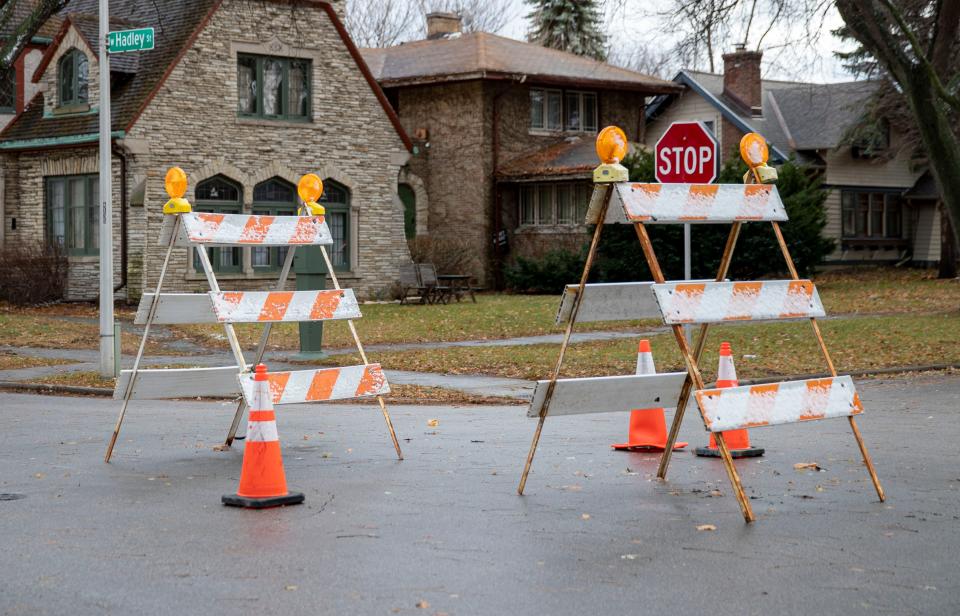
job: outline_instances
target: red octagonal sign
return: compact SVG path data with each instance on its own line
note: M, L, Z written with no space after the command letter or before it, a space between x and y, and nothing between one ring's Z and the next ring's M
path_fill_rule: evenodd
M718 142L702 122L676 122L671 124L655 146L655 172L657 181L663 183L689 183L704 184L713 182L717 177L718 155Z

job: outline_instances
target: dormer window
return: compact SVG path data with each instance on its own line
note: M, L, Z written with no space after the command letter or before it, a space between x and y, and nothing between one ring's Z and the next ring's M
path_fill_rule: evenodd
M84 104L88 102L88 60L86 55L76 48L72 48L61 57L58 64L58 85L59 103L60 107Z
M0 113L10 114L15 112L16 98L16 71L15 67L11 65L6 71L0 71Z

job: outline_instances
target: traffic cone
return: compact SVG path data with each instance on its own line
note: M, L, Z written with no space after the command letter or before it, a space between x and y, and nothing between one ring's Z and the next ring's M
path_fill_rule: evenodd
M236 495L223 495L222 504L256 509L303 503L305 496L301 493L288 491L285 476L273 405L270 392L266 366L260 363L255 369L253 398L249 412L245 449L238 491Z
M750 445L749 435L746 429L723 431L722 433L732 458L753 457L762 456L766 451L762 448L757 448ZM721 342L716 388L738 387L738 381L733 360L731 347L728 342ZM710 433L709 443L708 447L700 447L695 450L696 455L704 457L716 457L720 456L714 433Z
M665 417L663 407L652 409L632 409L628 437L628 442L611 445L616 450L639 451L663 451L666 446L667 437ZM644 339L639 342L636 374L641 375L656 374L656 371L649 341ZM686 446L687 442L679 442L674 444L674 449L680 449Z

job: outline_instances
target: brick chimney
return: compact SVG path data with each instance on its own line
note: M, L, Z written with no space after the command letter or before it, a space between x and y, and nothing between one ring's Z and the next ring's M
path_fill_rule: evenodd
M426 15L427 25L427 39L431 40L445 38L453 34L458 34L462 32L461 17L457 14L451 13L433 12Z
M762 115L761 75L760 68L762 55L762 51L747 51L744 44L737 44L734 52L722 55L724 63L723 88L724 96L732 99L755 117Z

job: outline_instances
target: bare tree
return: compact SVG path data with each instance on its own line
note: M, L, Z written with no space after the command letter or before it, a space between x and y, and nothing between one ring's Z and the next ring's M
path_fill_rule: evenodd
M645 74L667 79L671 78L680 67L671 48L649 44L641 40L636 41L625 41L611 48L607 59L608 63Z
M417 31L422 21L422 14L415 2L408 0L348 0L346 6L346 26L351 36L359 47L386 47L395 45L409 38Z
M463 32L483 32L496 33L501 31L514 16L512 0L418 0L421 11L424 15L431 12L446 12L460 14L462 21Z
M6 0L0 7L0 30L14 32L0 47L0 68L5 69L10 67L26 46L47 20L62 9L67 4L68 0ZM19 23L14 23L18 16L26 13L27 17Z

